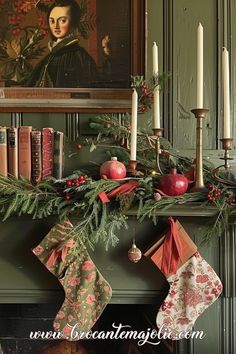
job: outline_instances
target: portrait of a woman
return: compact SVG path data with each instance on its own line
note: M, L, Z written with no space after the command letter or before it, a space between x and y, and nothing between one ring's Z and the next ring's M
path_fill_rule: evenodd
M81 16L79 4L74 0L56 0L53 3L48 12L47 18L50 31L51 40L49 41L48 46L50 53L45 56L36 66L26 83L26 86L31 87L91 87L96 86L97 74L97 70L95 62L93 59L84 48L80 46L78 36L78 26Z

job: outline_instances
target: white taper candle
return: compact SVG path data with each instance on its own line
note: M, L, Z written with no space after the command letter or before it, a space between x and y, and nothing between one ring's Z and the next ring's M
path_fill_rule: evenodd
M154 77L158 75L158 48L156 42L153 42L152 52L153 66L153 75Z
M197 31L197 107L195 108L203 108L203 26L199 23Z
M153 109L153 128L155 129L159 129L160 127L160 96L159 85L155 87L154 92Z
M136 161L137 142L137 121L138 103L138 97L137 92L134 88L132 96L132 105L131 124L131 141L130 156L130 160Z
M160 128L160 94L159 85L155 87L154 91L153 110L153 128L155 129ZM153 42L152 52L153 56L153 75L154 77L158 76L159 69L158 64L158 47L156 43L157 42Z
M230 138L230 95L229 74L229 54L227 49L223 47L222 56L222 72L223 92L223 138Z

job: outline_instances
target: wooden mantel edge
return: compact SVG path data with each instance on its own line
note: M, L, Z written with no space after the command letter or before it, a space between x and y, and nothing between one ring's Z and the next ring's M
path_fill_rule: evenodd
M218 211L216 207L206 207L206 205L202 206L201 203L197 203L191 204L187 203L189 204L181 205L175 205L165 210L160 210L156 212L157 217L158 216L169 216L190 217L215 217L218 213ZM133 216L137 215L137 209L132 209L127 212L127 216Z

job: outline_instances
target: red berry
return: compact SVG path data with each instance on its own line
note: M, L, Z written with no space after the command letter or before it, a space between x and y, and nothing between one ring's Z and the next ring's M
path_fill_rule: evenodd
M65 200L70 200L71 199L70 195L66 194L64 197Z
M70 180L66 181L66 185L67 187L71 187L72 186L72 182L73 181Z
M80 182L85 180L85 177L82 175L78 177L78 181L80 181Z
M79 151L82 147L82 145L81 144L77 144L76 147Z
M139 111L142 113L145 112L146 109L145 106L141 106L143 107L140 107Z
M81 183L77 180L74 185L76 186L80 186Z

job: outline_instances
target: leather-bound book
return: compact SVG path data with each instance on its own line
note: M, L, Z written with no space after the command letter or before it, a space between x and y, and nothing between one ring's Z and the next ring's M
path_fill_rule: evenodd
M13 176L16 178L18 178L18 129L14 127L11 127L7 129L8 137L8 172L9 176Z
M31 136L32 126L21 126L19 129L19 143L18 147L19 153L19 176L25 178L29 180L31 179Z
M55 132L54 133L54 150L53 169L53 175L56 179L60 179L63 177L64 163L64 133L57 131Z
M48 177L53 175L53 153L54 137L54 133L53 128L43 128L42 133L42 178Z
M41 131L33 130L31 134L31 138L32 156L32 182L35 184L39 183L41 181L42 175L42 166L41 141Z
M7 128L5 127L0 127L0 175L1 175L5 177L7 176L7 139Z

